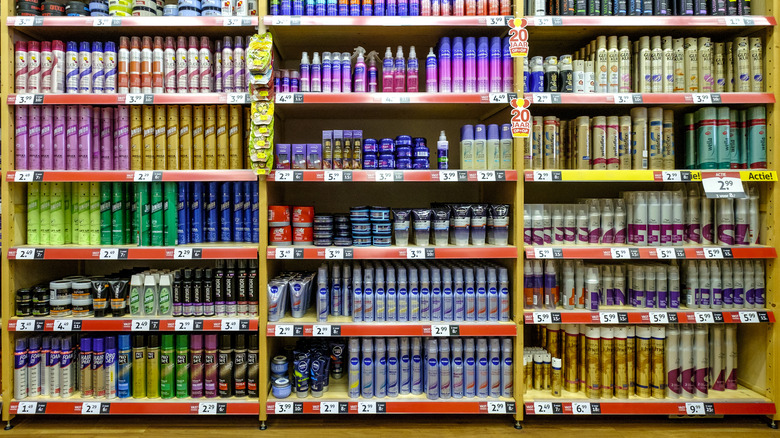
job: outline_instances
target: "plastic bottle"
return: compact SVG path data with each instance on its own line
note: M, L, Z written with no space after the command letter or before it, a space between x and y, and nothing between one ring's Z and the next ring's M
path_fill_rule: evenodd
M395 91L394 87L395 67L394 61L392 55L391 48L387 46L385 56L383 62L382 74L383 78L382 89L383 92L391 92Z
M402 92L406 91L406 61L404 57L403 52L402 46L398 46L394 63L393 78L393 91L398 92Z
M438 92L438 64L437 59L432 47L431 47L428 54L426 58L426 92L430 93L434 93Z
M366 92L367 80L367 74L365 61L364 56L366 50L361 47L356 48L357 57L354 69L354 92Z
M419 92L419 64L418 60L416 56L415 47L411 46L407 63L406 74L406 92ZM398 62L396 59L396 63ZM400 45L399 48L400 51ZM396 84L397 87L397 81Z

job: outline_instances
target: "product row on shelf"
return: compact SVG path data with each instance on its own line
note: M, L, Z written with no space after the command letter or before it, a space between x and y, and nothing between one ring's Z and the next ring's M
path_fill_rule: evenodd
M526 309L584 309L595 311L604 308L678 309L682 306L687 309L709 309L718 310L741 309L763 309L766 303L766 285L764 261L715 260L711 261L685 261L681 269L675 264L607 264L597 265L585 264L582 260L552 261L526 261L524 267L524 301Z
M158 399L259 397L259 338L257 334L182 334L142 335L119 334L104 336L37 336L17 337L14 342L14 396L16 400L69 398L90 399Z
M49 316L53 317L96 318L129 316L164 317L188 317L257 316L259 303L258 266L256 260L229 260L225 261L219 260L214 268L180 268L172 271L142 268L128 269L103 277L72 276L16 291L16 316L21 318L31 316L42 317Z
M248 122L248 109L235 105L120 105L115 108L86 105L35 105L18 107L15 111L15 168L19 170L211 170L244 169L248 160L247 148L243 146L252 128Z
M86 2L75 0L64 3L52 1L26 0L16 0L16 14L20 16L60 16L77 17L81 16L104 17L108 16L125 17L133 16L138 17L169 16L252 16L257 15L257 0L242 1L194 0L181 0L173 4L166 4L162 1L137 3L130 0L119 0L111 3L98 1Z
M339 388L346 373L346 398L364 400L402 397L410 395L424 395L428 400L447 399L512 397L514 380L512 338L491 338L441 339L412 337L381 338L353 338L324 341L299 340L293 349L285 349L286 355L274 356L271 362L272 395L279 399L287 398L294 392L297 398L321 398L331 385Z
M602 93L687 93L760 92L764 90L763 79L764 52L761 37L738 37L732 41L714 43L710 37L673 38L669 36L643 36L631 42L628 36L611 36L598 37L573 55L555 56L524 58L525 92Z
M270 15L321 16L387 16L391 17L422 16L472 16L479 15L502 16L511 15L511 0L468 0L464 2L440 2L428 0L373 1L367 0L348 3L324 3L311 0L296 2L289 0L271 0L269 7Z
M622 198L586 199L577 204L524 204L524 242L528 245L606 245L665 246L698 245L746 246L759 245L762 241L760 230L759 197L758 188L751 184L745 197L734 199L725 198L711 199L700 195L696 185L690 185L687 197L683 189L672 191L650 191L624 192Z
M649 16L704 16L708 15L717 16L751 15L752 10L750 2L741 0L731 1L703 1L699 0L683 1L676 1L662 0L658 2L617 0L591 3L573 1L545 0L526 0L523 5L527 15L540 16Z
M762 106L741 110L724 107L703 107L692 113L684 113L682 125L675 123L675 112L658 107L633 109L626 116L580 116L575 119L563 120L555 116L533 116L532 141L526 142L523 166L527 169L576 169L609 170L650 169L765 169L767 165L766 140L766 108ZM682 133L684 142L678 141Z
M247 89L246 49L245 36L226 36L213 42L206 36L200 37L194 36L164 37L160 36L128 37L119 37L119 44L112 41L77 42L56 40L50 41L15 41L15 63L14 76L16 93L66 93L70 94L135 93L198 93L243 91Z
M214 242L259 242L259 190L257 181L239 182L143 182L139 183L101 182L70 182L30 183L27 187L27 221L26 244L31 245L113 245L168 246Z
M283 273L271 279L268 284L269 321L276 322L286 316L288 307L293 318L304 318L312 306L316 312L316 322L327 322L332 317L346 316L354 322L392 322L443 321L447 322L484 321L510 321L510 281L508 269L492 263L476 262L425 263L421 262L403 263L382 263L374 261L361 264L341 262L321 265L316 272L297 272Z
M366 206L350 207L350 214L314 214L314 208L309 206L293 206L291 215L289 206L269 205L268 221L269 227L269 242L275 246L319 246L389 247L393 243L397 246L407 246L411 240L414 245L424 247L433 245L438 247L452 245L461 247L468 246L483 247L487 244L493 246L504 246L508 245L510 208L508 204L434 204L433 208L393 208L378 206Z

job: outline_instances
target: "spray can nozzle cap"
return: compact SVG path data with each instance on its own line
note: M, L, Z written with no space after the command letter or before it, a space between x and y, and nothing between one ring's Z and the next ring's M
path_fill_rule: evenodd
M416 53L415 48L414 46L410 46L409 57L410 58L416 58Z
M392 58L392 52L390 47L388 46L386 49L385 58Z

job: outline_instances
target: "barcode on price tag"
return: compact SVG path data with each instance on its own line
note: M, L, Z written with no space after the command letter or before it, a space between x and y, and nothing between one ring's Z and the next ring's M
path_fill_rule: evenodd
M331 336L331 326L329 325L313 325L312 328L312 336L323 337L327 337Z
M287 324L277 324L274 329L275 336L280 337L289 337L293 336L293 325Z

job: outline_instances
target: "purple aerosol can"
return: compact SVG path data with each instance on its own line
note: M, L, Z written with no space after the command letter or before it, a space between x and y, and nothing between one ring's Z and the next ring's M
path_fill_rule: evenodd
M440 40L438 62L439 66L439 93L452 93L452 78L451 74L452 62L450 37L444 37Z
M40 164L40 142L41 120L41 106L34 105L29 108L28 115L28 137L27 160L27 168L31 170L37 170L41 169Z
M79 105L67 105L66 124L66 144L65 148L66 160L66 170L79 170L78 159L78 150L79 144L78 137Z
M502 42L500 37L493 37L490 41L490 47L489 92L500 92L503 90L502 75Z
M464 42L462 37L453 37L452 56L452 89L453 93L463 93L465 90L464 63L464 58L465 54L464 49Z
M477 50L477 93L484 93L489 91L490 70L489 67L489 39L486 37L481 37L478 39Z
M130 150L129 113L129 107L126 105L120 105L115 110L116 118L115 116L114 135L116 147L114 157L114 169L119 170L129 170L130 166L129 162Z
M66 105L54 105L54 111L53 134L53 152L52 150L53 166L53 170L66 170L65 156L66 152Z
M78 150L78 169L84 170L88 170L92 169L92 134L91 117L92 107L87 105L82 105L78 107L78 140L77 144Z
M502 44L502 72L503 92L512 92L514 79L513 70L513 61L510 53L509 44L509 37L504 37Z
M53 107L50 105L46 105L41 108L40 160L41 170L53 170Z
M20 170L28 170L28 107L24 106L16 106L15 111L15 169Z
M311 91L310 86L310 68L308 54L307 52L303 52L299 70L300 78L300 92L307 92Z
M476 39L473 37L466 37L464 69L465 79L465 93L473 93L477 92L477 52Z

